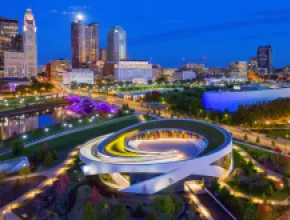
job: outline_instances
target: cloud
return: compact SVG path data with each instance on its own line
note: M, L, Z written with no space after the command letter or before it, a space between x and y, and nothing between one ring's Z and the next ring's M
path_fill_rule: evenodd
M216 32L220 32L238 29L243 28L260 26L264 25L279 24L285 24L290 23L290 17L270 17L268 18L259 19L251 20L238 21L223 23L219 24L207 25L196 27L180 29L165 32L155 33L151 34L137 37L133 37L130 39L128 41L131 46L142 44L152 44L158 42L163 42L180 39L194 37L192 36L203 34Z
M66 15L73 15L78 13L82 11L90 10L90 7L88 6L70 6L66 8L67 9L61 10L53 9L48 12L52 13Z

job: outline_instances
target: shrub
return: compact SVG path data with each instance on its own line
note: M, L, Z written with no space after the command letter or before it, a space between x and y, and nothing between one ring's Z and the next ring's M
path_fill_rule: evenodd
M155 210L151 210L153 211L150 211L148 215L147 220L157 220L158 218Z
M24 167L24 168L19 171L19 175L25 176L29 174L31 172L29 167L27 166Z
M248 137L246 133L244 136L244 141L248 141Z
M43 162L45 158L46 154L45 150L43 149L41 149L37 155L37 160L41 162Z
M56 150L52 150L54 151L51 151L52 156L54 160L58 160L59 156L57 151Z
M48 152L45 157L44 161L44 165L47 167L51 167L54 163L54 160L50 152Z
M4 179L5 175L3 172L0 172L0 181Z
M24 150L24 145L22 141L16 140L12 142L12 154L15 156L22 154Z
M143 210L142 204L138 203L138 206L137 204L135 211L134 209L134 214L132 214L136 217L142 217L144 215Z

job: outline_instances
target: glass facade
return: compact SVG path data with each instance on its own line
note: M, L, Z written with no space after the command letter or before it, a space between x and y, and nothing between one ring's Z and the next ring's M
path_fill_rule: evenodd
M108 36L108 60L111 61L115 61L126 60L127 58L127 45L126 32L119 26L115 26L109 31Z
M0 18L0 71L2 70L3 72L4 68L4 52L6 51L13 50L22 49L22 44L20 48L19 48L17 39L19 39L18 34L18 20L2 18Z
M83 22L79 20L74 22L73 22L71 26L71 36L72 58L72 67L75 68L79 68L86 67L90 63L96 63L99 59L99 30L98 25L97 23L93 23L87 26L82 23Z
M271 73L272 71L272 47L269 45L265 46L260 46L258 49L258 67L260 68L267 69L268 73Z

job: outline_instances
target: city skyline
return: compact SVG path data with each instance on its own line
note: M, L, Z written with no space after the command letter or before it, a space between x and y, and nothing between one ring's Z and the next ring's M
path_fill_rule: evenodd
M56 9L54 0L41 6L37 1L31 1L31 6L38 22L39 64L43 65L54 59L67 58L71 60L70 51L70 23L75 20L76 14L80 12L84 14L85 23L96 22L100 24L100 47L107 47L107 33L113 25L120 25L125 29L128 35L128 56L133 59L149 59L152 57L153 63L159 63L163 66L178 67L185 62L198 63L201 57L207 57L205 64L210 67L224 67L232 61L249 61L250 57L256 56L256 50L259 45L271 45L273 49L273 67L282 67L289 64L287 52L290 48L287 38L290 34L285 30L290 21L289 12L289 3L285 3L275 7L268 1L263 1L263 6L258 9L249 9L243 5L239 6L239 10L234 12L234 7L232 3L220 3L217 13L211 6L204 15L197 11L193 14L185 13L190 11L183 5L181 14L181 6L172 6L157 4L153 9L146 7L141 11L132 13L125 17L120 14L115 6L109 9L111 13L99 12L96 4L92 1L87 0L73 6L67 1L61 1ZM1 16L13 19L18 19L21 27L22 23L21 14L29 6L24 2L15 7L8 1L1 11ZM166 10L176 10L175 14L170 16L165 13ZM195 3L194 7L205 7L204 3ZM161 16L151 16L158 10ZM124 14L128 13L129 9L122 8ZM194 6L188 1L184 1L189 6ZM54 50L50 45L55 45L58 50ZM106 3L99 5L105 7ZM214 17L217 19L211 19L207 17ZM212 16L205 16L211 13Z

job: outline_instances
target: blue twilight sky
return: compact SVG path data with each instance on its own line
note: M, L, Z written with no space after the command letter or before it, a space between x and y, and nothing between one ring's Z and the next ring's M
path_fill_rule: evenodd
M191 0L117 0L27 0L2 0L0 6L0 16L19 19L21 26L26 7L31 7L34 13L38 30L38 50L39 64L45 64L50 60L60 58L70 58L70 24L74 19L77 12L82 12L85 16L85 22L98 22L100 26L100 42L102 47L106 46L108 30L114 25L120 25L127 31L128 43L128 54L131 59L148 59L152 56L153 63L159 63L163 66L170 67L180 66L183 62L181 58L186 58L187 62L199 62L200 57L207 57L205 64L210 67L225 67L230 61L248 60L250 56L255 56L258 45L263 44L271 44L273 48L273 60L274 66L279 67L290 64L290 0L245 0L241 1L233 0L205 0L201 1Z

